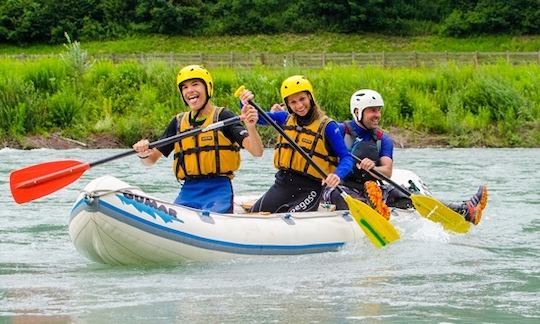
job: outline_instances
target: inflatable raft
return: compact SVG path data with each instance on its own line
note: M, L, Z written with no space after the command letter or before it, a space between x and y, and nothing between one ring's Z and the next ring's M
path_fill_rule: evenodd
M69 234L77 250L88 259L101 263L118 265L133 264L174 264L189 260L209 261L256 255L293 255L337 251L345 245L359 242L370 245L362 230L347 211L332 211L330 206L323 206L316 212L268 214L247 214L238 205L234 214L220 214L177 205L159 199L112 176L103 176L92 181L82 190L71 211L69 226ZM429 194L425 185L414 173L406 170L395 170L393 180L399 183L410 184L410 181L425 194ZM394 215L402 212L410 214L415 210L393 210Z

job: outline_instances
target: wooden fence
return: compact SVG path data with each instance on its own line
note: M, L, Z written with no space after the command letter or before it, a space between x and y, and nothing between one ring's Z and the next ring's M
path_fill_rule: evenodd
M283 54L269 53L237 53L233 52L220 54L196 53L150 53L128 54L98 54L90 57L98 60L107 59L116 62L131 60L142 62L159 61L164 61L174 65L201 64L208 67L252 67L258 65L276 67L292 67L297 66L301 67L318 68L330 65L353 65L360 66L373 65L387 67L428 67L451 63L461 65L465 64L469 65L492 64L500 62L517 65L522 64L540 64L540 52L510 52L386 52L364 53L287 53ZM22 59L32 59L54 55L21 55L3 55L3 57Z

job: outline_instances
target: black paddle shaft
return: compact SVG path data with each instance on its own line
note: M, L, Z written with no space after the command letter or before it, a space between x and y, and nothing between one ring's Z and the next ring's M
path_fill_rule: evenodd
M383 174L373 168L368 171L374 174L380 178L386 181L392 185L392 186L400 191L409 197L413 194L412 193ZM352 154L351 155L357 162L361 162L361 159L356 156Z
M212 124L206 127L202 128L197 128L169 137L158 140L149 144L149 148L155 148L164 146L169 144L174 143L182 139L187 137L194 136L200 133L209 131L240 122L240 116L236 116ZM117 154L110 157L106 158L90 163L90 167L106 163L107 162L131 155L137 153L133 148L132 150Z
M304 157L317 172L325 178L327 177L326 172L321 169L316 163L294 140L290 138L278 124L261 108L255 103L251 99L247 102L254 107L255 107L258 112L262 115L263 119L275 128L280 134L282 136L287 140L292 147ZM341 193L344 190L338 186L336 187Z

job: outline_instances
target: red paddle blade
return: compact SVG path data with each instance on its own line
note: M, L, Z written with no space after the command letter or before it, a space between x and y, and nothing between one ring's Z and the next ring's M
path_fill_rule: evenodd
M13 198L19 204L31 201L54 192L64 187L77 180L86 170L90 168L90 164L86 162L82 162L74 160L63 160L57 161L47 162L30 166L13 171L10 175L10 187Z

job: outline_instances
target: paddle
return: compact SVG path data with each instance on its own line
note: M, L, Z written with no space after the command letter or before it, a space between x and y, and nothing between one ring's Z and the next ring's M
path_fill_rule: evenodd
M469 231L470 227L470 222L466 221L463 216L454 211L434 198L429 196L414 194L375 169L372 169L368 171L384 180L397 189L409 197L412 201L416 209L420 215L434 222L440 223L447 230L458 233L465 233ZM352 155L355 160L359 162L362 160L356 156Z
M10 187L13 198L19 204L31 201L54 192L64 187L77 180L84 172L92 167L130 155L135 154L136 150L131 150L107 158L90 163L73 160L64 160L41 163L16 170L10 173ZM209 125L203 128L197 128L169 137L150 143L148 148L155 148L174 143L184 138L196 135L200 133L206 132L240 122L240 116L235 116Z
M347 204L350 212L354 219L358 223L369 239L375 246L379 248L400 238L399 234L392 224L369 206L361 201L355 199L346 193L338 186L337 188ZM277 123L269 117L267 113L251 100L249 100L249 104L253 106L265 120L279 132L282 137L286 139L293 148L302 155L319 174L325 178L328 176L301 147L289 137ZM238 98L245 88L243 85L235 91L235 96Z

